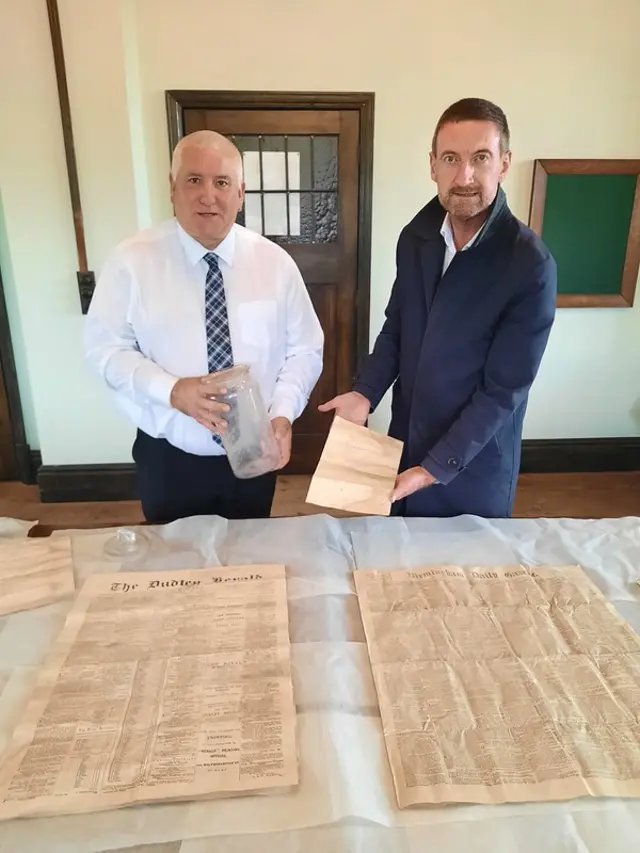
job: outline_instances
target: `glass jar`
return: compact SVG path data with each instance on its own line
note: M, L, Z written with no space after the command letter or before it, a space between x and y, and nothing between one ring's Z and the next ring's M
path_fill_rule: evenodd
M229 411L222 414L227 426L221 433L221 439L234 475L239 478L246 479L257 477L276 469L279 462L280 454L269 417L257 383L251 374L249 365L237 365L216 375L226 392L222 394L215 394L214 399L229 406Z

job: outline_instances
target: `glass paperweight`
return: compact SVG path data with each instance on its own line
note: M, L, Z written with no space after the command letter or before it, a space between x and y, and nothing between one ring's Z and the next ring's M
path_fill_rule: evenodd
M117 529L116 533L105 543L104 550L107 555L120 558L135 558L143 556L148 550L150 543L148 537L143 533L130 528L122 527Z

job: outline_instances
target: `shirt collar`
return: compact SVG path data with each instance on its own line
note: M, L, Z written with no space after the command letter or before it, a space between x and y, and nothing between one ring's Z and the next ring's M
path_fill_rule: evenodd
M234 224L228 234L216 248L215 250L210 250L205 247L186 232L180 224L176 221L177 228L179 237L189 263L194 267L207 254L212 251L223 261L229 266L233 266L233 262L235 253L236 233L236 225Z
M444 219L440 232L448 249L453 252L457 251L454 240L454 237L449 214L448 212ZM483 226L481 226L474 236L463 246L461 251L464 251L472 246L479 236Z

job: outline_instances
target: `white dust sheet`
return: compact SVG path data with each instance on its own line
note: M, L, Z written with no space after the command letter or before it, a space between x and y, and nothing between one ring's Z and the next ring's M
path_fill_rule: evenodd
M352 575L354 569L406 569L431 565L579 565L636 632L640 633L640 518L605 520L520 520L363 518L339 519L318 515L300 518L229 522L211 517L194 518L164 527L143 529L153 538L144 560L115 560L104 555L104 543L115 531L71 531L76 584L95 572L192 569L211 565L286 564L294 689L298 718L300 783L295 793L209 802L138 806L93 814L13 820L0 824L0 853L84 853L127 850L136 853L333 853L486 853L627 853L636 849L640 835L640 801L591 797L564 802L485 805L433 805L399 810L382 735L381 722ZM29 696L40 663L62 625L71 602L64 602L0 618L0 750L4 750Z

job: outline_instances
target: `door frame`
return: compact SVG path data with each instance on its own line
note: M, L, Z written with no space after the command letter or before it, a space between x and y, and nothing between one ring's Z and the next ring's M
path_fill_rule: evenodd
M32 453L31 449L27 442L16 367L12 343L11 332L3 285L2 272L0 267L0 363L4 380L12 436L14 463L10 479L17 479L24 483L35 484L37 470L40 464L40 454L36 451Z
M374 111L375 95L370 92L289 92L259 91L206 90L165 90L165 101L167 114L170 158L176 144L184 134L184 109L283 110L353 110L359 113L359 157L358 228L356 270L356 374L369 352L371 245L373 162Z

